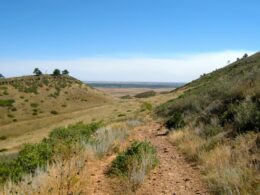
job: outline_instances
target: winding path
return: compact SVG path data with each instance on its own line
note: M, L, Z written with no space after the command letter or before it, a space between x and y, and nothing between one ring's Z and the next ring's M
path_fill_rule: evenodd
M210 194L201 179L201 174L195 165L190 164L186 162L183 156L179 154L172 144L168 141L167 136L158 136L158 132L162 131L160 124L156 123L150 123L147 125L139 126L134 129L133 135L135 139L142 140L148 140L156 147L158 154L160 162L159 166L151 172L144 182L140 187L135 194L138 195L159 195L163 194L172 195L205 195ZM127 193L118 192L117 188L120 188L120 186L115 186L110 180L105 174L106 171L115 157L115 155L111 155L106 157L97 163L88 164L90 168L89 176L91 179L90 184L90 188L86 189L87 194L99 195L120 194L125 194Z

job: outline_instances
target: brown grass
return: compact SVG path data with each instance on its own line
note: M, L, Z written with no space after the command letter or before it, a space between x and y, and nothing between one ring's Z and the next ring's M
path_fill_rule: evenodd
M40 169L40 168L37 169L36 174L32 175L30 174L23 177L22 181L17 184L11 181L7 182L0 191L0 194L44 194L84 194L87 187L89 187L89 168L87 165L87 161L97 161L101 158L106 154L110 152L118 152L114 151L117 147L118 151L120 146L127 137L129 130L133 126L130 126L126 123L116 123L102 128L98 129L89 142L90 143L80 143L76 145L77 151L76 153L70 153L65 156L59 157L55 160L55 162L45 168Z
M55 163L49 166L44 170L40 169L37 170L36 175L32 176L33 175L28 175L23 178L22 182L16 184L10 181L5 185L1 193L6 195L11 194L72 194L80 194L85 187L88 183L88 178L84 176L86 176L88 171L85 165L87 158L87 153L83 152L83 151L66 160L57 159Z
M186 155L188 159L198 162L204 174L204 178L208 185L208 186L212 193L219 194L259 194L259 164L260 160L259 151L259 147L256 142L258 134L254 133L237 136L234 141L228 140L214 145L210 150L206 146L213 143L217 138L208 139L208 140L201 138L192 131L185 129L185 130L173 132L170 136L171 142L178 147L178 149Z

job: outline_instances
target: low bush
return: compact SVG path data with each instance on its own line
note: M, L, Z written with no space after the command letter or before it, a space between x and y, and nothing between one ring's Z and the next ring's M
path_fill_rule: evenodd
M176 129L181 128L185 126L185 123L180 112L175 112L165 123L166 128L171 129Z
M260 107L259 107L254 103L251 101L244 101L235 108L234 113L234 124L236 128L237 128L239 132L254 131L259 131L260 129Z
M10 118L14 118L14 115L10 114L6 115Z
M200 132L200 136L204 137L205 138L209 138L215 136L224 130L223 129L223 128L219 126L209 125L206 126L202 129L204 130Z
M55 115L59 114L58 113L58 112L54 110L53 110L49 112L52 114Z
M118 117L123 117L127 115L120 113L122 114L118 114Z
M8 150L6 148L2 148L1 150L0 148L0 153L3 152L4 152Z
M55 129L49 134L49 138L53 140L69 142L74 141L79 141L83 139L83 140L87 141L89 138L101 125L100 123L92 123L90 124L78 123L75 125L71 125L66 128L61 128Z
M148 142L144 141L145 142L135 141L126 151L118 155L114 161L113 161L108 173L109 173L110 176L117 176L122 177L128 180L130 184L132 190L135 191L138 186L142 183L144 179L146 174L158 164L158 159L157 157L155 148Z
M147 102L142 102L141 107L141 111L147 111L145 110L149 111L152 111L153 107L151 103Z
M32 84L31 83L29 87L24 84L21 89L22 89L23 92L27 93L31 93L38 94L38 88L40 84L38 81L36 83Z
M12 104L16 101L15 100L11 99L0 99L0 107L10 107L14 105Z
M145 98L152 97L156 95L156 92L152 90L151 91L147 91L142 93L137 94L133 97L138 98Z
M39 106L39 104L37 103L31 103L31 105L30 103L31 107L35 108Z
M6 140L7 138L7 136L2 135L1 137L0 135L0 140Z
M133 98L129 95L126 95L119 98L123 99L131 99Z
M82 142L86 142L95 131L100 127L100 123L93 123L89 124L77 123L79 124L69 126L68 128L61 128L53 130L49 135L50 136L37 144L28 144L23 147L19 153L17 157L10 159L4 160L6 159L0 159L0 184L10 179L16 182L21 180L22 176L29 173L34 174L36 169L36 168L40 167L44 168L48 161L51 164L55 157L60 156L64 159L71 156L77 150L73 150Z

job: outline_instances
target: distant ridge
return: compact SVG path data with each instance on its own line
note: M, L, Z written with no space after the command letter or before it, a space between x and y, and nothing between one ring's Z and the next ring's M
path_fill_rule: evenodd
M180 87L186 84L187 83L177 82L129 82L111 81L84 81L84 83L86 83L94 87L114 88L150 88L154 89L161 88L175 88Z

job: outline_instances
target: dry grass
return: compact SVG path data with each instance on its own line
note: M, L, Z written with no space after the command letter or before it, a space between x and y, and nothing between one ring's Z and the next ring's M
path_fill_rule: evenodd
M181 152L184 153L187 158L187 160L193 161L197 161L201 151L200 150L205 142L207 142L200 137L194 134L188 129L183 129L185 130L180 130L173 132L175 133L170 134L170 139L173 144L176 145Z
M131 190L135 192L138 188L143 182L146 177L146 176L150 170L152 165L154 164L154 157L149 154L143 153L141 156L141 163L135 162L132 164L130 170L128 174L128 180L130 185L128 186L132 189Z
M38 169L35 175L26 175L20 183L16 184L10 181L5 185L1 193L6 195L11 194L54 194L80 194L87 184L89 179L85 177L87 174L87 168L85 165L87 158L87 153L83 151L66 160L57 159L55 164L50 165L45 169Z
M260 160L259 151L259 144L257 147L257 134L253 133L237 136L234 141L228 140L215 144L214 141L219 138L205 139L200 137L193 132L187 129L174 132L169 136L172 143L178 147L180 151L184 153L188 158L190 160L196 160L201 166L204 176L205 181L208 183L208 186L212 193L219 194L228 194L226 195L235 194L259 194L260 190L259 181L260 181L259 172L259 164ZM212 147L205 147L212 144Z
M9 107L0 107L0 124L1 128L0 135L4 135L13 137L23 135L30 127L30 123L32 123L36 120L45 118L52 117L51 111L53 110L60 114L70 113L72 112L103 105L107 102L111 102L114 100L109 96L103 93L84 84L80 84L71 78L68 80L59 79L55 77L46 77L48 84L44 84L44 80L38 81L35 85L37 89L37 93L29 92L25 92L15 85L9 84L4 85L0 89L0 95L4 90L9 92L7 93L9 94L0 96L0 102L5 100L6 101L10 99L14 101L12 107L17 110L10 113ZM26 79L18 84L24 87L30 87L35 84L29 82L29 84ZM9 114L14 115L18 127L20 128L14 128L16 127L12 120L8 115ZM59 90L59 95L54 96L56 97L51 97L50 94L56 93ZM38 120L38 128L43 126L44 123L41 124ZM23 126L23 122L29 121L30 120L29 124ZM66 103L66 107L62 106Z
M96 161L104 155L116 148L121 144L127 136L129 131L129 125L121 123L117 123L103 128L98 129L94 135L90 140L89 143L81 143L74 146L77 148L77 152L71 153L61 157L57 157L54 163L41 169L39 167L34 175L30 174L23 177L22 181L17 184L11 181L11 180L6 183L0 191L0 194L44 194L80 194L85 193L84 191L89 184L88 172L88 168L85 163L90 160Z
M113 161L108 173L114 179L118 180L120 186L121 193L124 194L131 192L135 192L142 183L149 172L158 164L158 160L156 150L153 145L148 142L135 141L124 151L118 154L115 160Z
M116 152L117 151L118 151L120 146L124 141L127 137L129 133L129 128L126 124L122 123L118 123L120 124L115 124L111 126L101 128L97 130L92 139L89 143L84 144L85 147L88 153L95 157L101 158L102 156L106 154L112 150Z
M142 154L140 162L135 161L130 164L129 165L129 169L127 175L127 177L119 177L111 178L111 182L112 182L114 186L117 186L116 193L117 191L117 194L131 195L135 194L139 187L140 188L142 184L145 180L151 168L151 165L154 164L154 158L151 157L151 155L143 154Z

